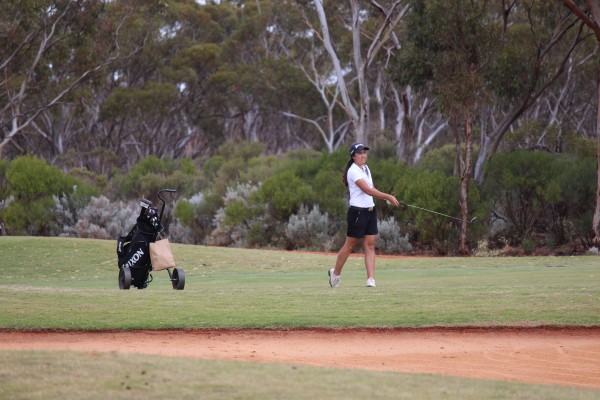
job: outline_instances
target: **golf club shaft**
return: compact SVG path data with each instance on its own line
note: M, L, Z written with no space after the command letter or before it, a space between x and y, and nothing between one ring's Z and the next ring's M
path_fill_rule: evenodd
M445 214L435 211L424 208L402 202L400 203L405 206L414 208L432 213L446 217L455 220L462 222L472 223L476 218L473 218L473 219L469 221L458 218Z

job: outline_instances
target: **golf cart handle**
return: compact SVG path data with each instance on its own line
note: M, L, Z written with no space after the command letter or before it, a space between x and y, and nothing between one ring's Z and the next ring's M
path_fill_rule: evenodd
M161 195L163 192L174 193L177 191L174 189L163 189L158 192L158 198L162 201L162 205L161 210L159 217L159 221L163 220L162 219L163 214L165 206L165 200Z
M165 201L162 197L161 194L164 192L170 193L174 193L177 191L174 189L161 189L158 193L158 197L163 203L163 205Z

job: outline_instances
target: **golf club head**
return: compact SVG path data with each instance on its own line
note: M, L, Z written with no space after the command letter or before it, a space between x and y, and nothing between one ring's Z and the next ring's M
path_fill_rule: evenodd
M477 220L477 217L473 217L469 222L470 223L476 222L474 221Z

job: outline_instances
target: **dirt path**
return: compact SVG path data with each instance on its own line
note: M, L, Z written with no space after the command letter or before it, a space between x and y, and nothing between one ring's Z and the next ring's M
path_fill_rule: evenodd
M315 365L313 366L438 374L489 379L600 388L600 328L562 329L558 328L488 329L431 329L386 330L370 329L346 330L302 330L284 331L250 330L137 331L131 332L40 332L0 331L0 349L24 350L67 349L77 351L93 351L155 354L169 356Z

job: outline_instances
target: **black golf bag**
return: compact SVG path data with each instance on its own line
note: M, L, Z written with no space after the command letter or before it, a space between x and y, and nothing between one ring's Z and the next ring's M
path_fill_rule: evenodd
M128 234L117 238L117 250L119 273L119 289L126 290L133 286L143 290L152 280L151 271L166 269L174 290L183 290L185 286L185 274L183 268L176 267L168 240L163 236L164 228L161 222L165 207L165 199L161 196L163 192L170 193L175 193L176 189L163 189L158 192L158 197L162 204L160 211L152 205L151 201L144 199L140 201L141 210L134 226Z
M150 272L151 268L149 245L156 240L158 234L163 230L159 216L158 209L152 206L152 202L143 198L140 202L141 210L135 224L129 233L125 236L119 236L117 242L117 251L119 267L121 269L126 267L130 269L131 273L131 284L139 289L145 288L152 279Z

